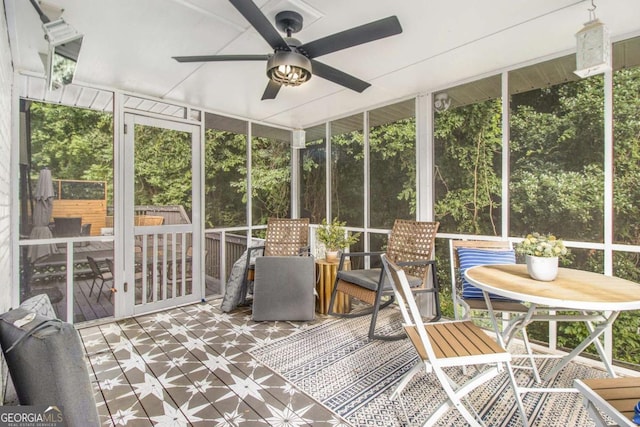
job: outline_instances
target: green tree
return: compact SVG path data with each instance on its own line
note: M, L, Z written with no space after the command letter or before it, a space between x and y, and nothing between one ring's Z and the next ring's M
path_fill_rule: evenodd
M435 187L436 197L435 212L441 231L475 234L500 235L501 177L501 105L500 100L496 99L451 109L437 114L434 132L435 138Z
M31 124L31 165L32 179L37 179L38 172L44 167L50 167L54 178L61 179L106 181L108 185L108 197L112 201L113 165L113 122L111 114L90 110L45 103L31 102L30 106Z
M246 224L246 176L247 172L246 163L246 147L247 135L237 133L207 129L206 133L205 154L205 228L225 226L241 226Z
M190 133L155 127L136 125L135 130L135 164L134 168L135 184L135 205L182 205L190 216L192 206L192 156L191 137Z

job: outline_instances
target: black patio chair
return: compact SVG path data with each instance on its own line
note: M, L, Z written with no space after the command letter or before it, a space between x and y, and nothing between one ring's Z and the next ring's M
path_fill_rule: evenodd
M435 261L431 259L435 244L435 240L439 222L425 222L396 219L387 244L386 252L358 252L342 253L331 298L329 305L328 314L340 317L355 317L367 315L372 315L368 335L369 339L394 340L405 338L405 333L393 335L376 334L376 323L379 310L383 309L394 302L394 297L391 285L387 278L383 268L374 268L350 270L346 268L345 260L356 258L370 258L372 264L379 260L381 254L385 253L389 260L401 265L406 272L414 293L430 293L433 297L435 312L432 322L441 318L441 309L439 300ZM335 303L338 291L370 305L369 308L353 313L338 313L335 309ZM429 283L429 273L431 273L431 283ZM383 296L388 299L383 301Z
M113 273L109 270L108 265L106 270L101 269L100 267L93 257L87 255L87 260L93 274L93 281L90 290L89 296L91 296L94 286L99 283L99 287L97 301L99 301L103 288L106 283L110 282L111 286L109 286L109 299L111 299L111 288L113 285Z

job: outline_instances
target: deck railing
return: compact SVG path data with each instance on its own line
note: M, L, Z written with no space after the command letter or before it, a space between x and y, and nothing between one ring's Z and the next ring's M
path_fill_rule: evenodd
M219 292L223 294L226 281L231 273L234 264L242 255L247 247L247 227L237 227L233 228L223 228L209 229L205 231L204 249L206 254L204 262L205 278L208 282L215 282ZM22 240L19 245L25 250L33 244L58 243L66 243L72 253L80 242L100 242L107 244L114 241L112 236L103 236L99 237L35 240L36 241ZM86 269L67 261L60 261L63 266L58 274L66 278L68 282L67 287L67 293L73 289L74 273L69 274L69 268L79 274L84 274ZM544 328L548 327L548 342L545 347L554 352L558 347L557 338L558 323L551 322ZM313 255L322 256L316 248L314 226L311 232L311 251ZM362 235L363 242L368 240L368 234L381 236L387 232L383 230L369 230ZM612 357L610 344L612 337L612 331L608 330L605 335L606 345L608 356ZM440 235L438 239L438 244L448 243L449 238L460 238L460 236ZM448 271L447 259L442 259L441 270ZM249 239L251 246L259 244L260 239ZM443 280L440 284L441 288L449 288L449 283ZM76 253L76 262L84 261L80 253ZM349 231L361 232L366 231L361 229L350 229ZM369 246L365 244L365 250L369 250Z

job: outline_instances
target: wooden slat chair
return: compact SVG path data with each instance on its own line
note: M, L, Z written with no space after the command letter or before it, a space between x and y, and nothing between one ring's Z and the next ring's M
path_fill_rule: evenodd
M246 304L246 296L249 285L253 281L255 272L255 265L253 252L257 252L263 256L295 256L304 255L309 253L309 218L268 218L264 244L248 248L247 252L245 269L241 291L240 305Z
M407 272L410 284L414 292L427 293L433 293L435 309L434 321L439 320L441 316L435 262L432 257L439 222L423 222L397 219L390 234L386 252L362 252L342 253L328 310L329 314L341 317L354 317L372 314L368 335L369 339L393 340L405 338L405 334L393 335L384 335L376 334L376 323L379 310L390 305L394 300L391 286L382 268L358 269L353 270L345 269L345 260L357 257L369 257L371 261L383 254L387 255L390 260L403 266ZM338 291L369 304L371 308L354 313L338 313L333 310ZM428 277L431 271L432 285L430 287ZM383 302L383 295L388 299ZM351 262L352 268L355 263Z
M471 426L479 426L483 424L475 409L471 407L465 397L488 381L505 371L508 375L510 383L520 415L522 425L527 426L528 422L520 395L524 392L517 385L511 364L511 355L492 338L470 320L460 320L425 324L416 302L406 274L401 267L390 261L386 255L382 255L382 260L404 320L404 330L414 346L422 362L418 364L405 375L392 393L392 398L402 398L401 394L414 376L424 367L428 373L434 373L447 397L431 414L425 425L434 425L449 409L456 408ZM465 382L459 385L451 375L452 371L446 368L475 366L474 376L463 376Z
M482 291L467 283L463 278L464 270L480 264L515 264L515 254L510 241L450 240L450 252L453 307L456 320L472 318L472 312L477 311L487 312L488 308L483 296ZM506 315L527 313L528 307L523 302L492 296L491 301L494 312ZM533 372L536 381L540 382L541 380L527 334L526 328L522 328L522 337L526 352L530 362L530 368ZM464 259L461 263L461 254Z
M632 421L635 415L634 408L640 400L640 377L632 377L630 378L613 378L574 380L574 385L583 396L583 402L589 413L598 427L602 427L610 425L606 420L605 416L619 426L638 426Z
M515 255L510 241L450 240L451 277L452 281L452 294L455 318L458 319L465 318L469 318L472 310L478 310L487 311L487 306L479 289L476 297L467 298L463 289L464 286L460 262L459 249L468 249L486 252L487 256L482 256L478 259L487 264L508 263L515 263ZM517 312L521 313L527 311L527 307L520 302L508 300L504 299L491 300L495 312ZM513 255L513 259L509 260L509 255ZM491 256L495 252L496 256Z

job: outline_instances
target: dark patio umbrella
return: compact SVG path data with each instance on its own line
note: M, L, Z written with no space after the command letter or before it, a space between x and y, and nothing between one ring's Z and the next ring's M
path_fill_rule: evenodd
M33 212L33 228L30 235L30 239L44 239L53 237L49 227L49 223L53 208L54 189L50 170L45 168L40 173L34 196L35 202ZM29 247L29 258L32 263L39 259L58 252L55 244L48 244L44 245L35 245Z

